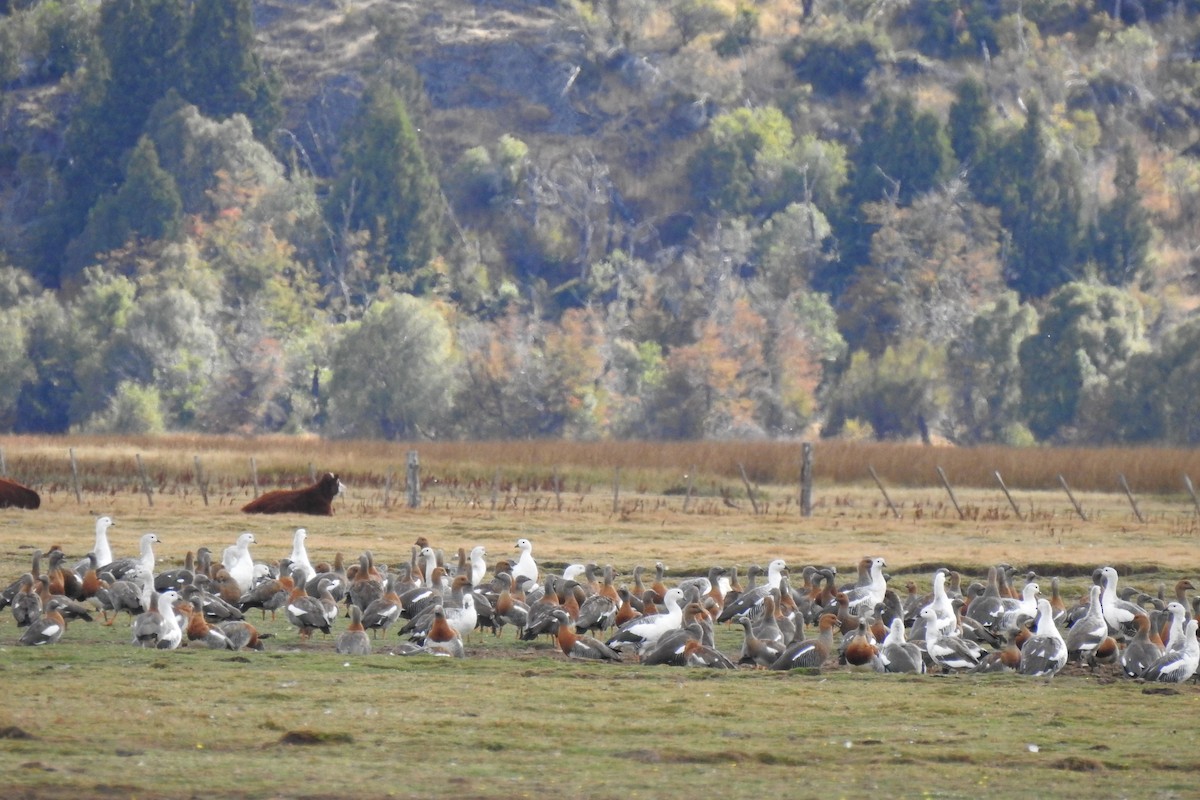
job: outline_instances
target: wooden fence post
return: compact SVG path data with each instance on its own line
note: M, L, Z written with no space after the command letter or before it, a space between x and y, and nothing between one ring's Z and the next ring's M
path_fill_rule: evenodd
M1139 522L1144 524L1146 521L1139 509L1136 501L1130 489L1123 473L1118 473L1119 484L1126 495L1130 503L1135 515Z
M994 471L994 475L1019 520L1024 521L1024 518L1018 506L1012 496L1003 480L999 471Z
M500 471L498 467L494 472L491 490L491 510L495 512L498 501L498 495L500 479Z
M957 501L952 487L942 467L940 465L935 467L940 479L947 491L953 505L961 521L966 518Z
M253 490L253 497L257 498L260 494L259 490L256 460L255 456L251 456L250 461L250 465Z
M556 505L557 511L561 512L562 510L560 479L559 473L557 467L555 467L552 474L553 488L556 500Z
M1197 513L1200 516L1200 498L1197 497L1197 493L1189 476L1185 473L1183 477L1186 489L1191 497Z
M1063 475L1060 472L1057 477L1061 485L1075 509L1079 517L1086 522L1088 519L1081 506L1077 501L1067 483Z
M897 519L901 518L901 514L892 502L873 465L868 464L868 468L871 475L882 494L889 508Z
M408 503L409 507L415 509L419 507L420 503L420 474L419 455L417 450L410 450L407 454L407 477Z
M682 510L685 514L688 511L693 491L694 481L694 477L696 466L692 465L687 474L687 486Z
M150 485L141 455L138 452L135 457L142 484L143 490L147 497L148 505L152 507L154 504Z
M739 463L738 465L741 477L747 492L748 497L751 503L754 515L758 515L760 512L751 483L749 481L743 464Z
M612 512L615 516L619 510L619 498L620 476L620 467L616 467L614 470L613 487L613 497Z
M207 488L207 482L204 477L200 457L197 455L194 456L195 476L195 480L201 493L205 507L209 505Z
M79 475L77 461L74 448L69 448L69 454L72 477L72 482L75 496L78 504L82 503Z
M813 445L805 441L802 445L802 452L800 476L800 509L802 517L812 517L813 463Z
M309 462L308 466L309 470L310 479L310 483L316 483L316 473L315 466L313 462Z
M0 447L0 477L7 477L7 467L5 458L4 449Z
M383 503L383 507L386 509L388 507L390 499L390 491L393 479L394 469L389 465L386 475L385 480Z

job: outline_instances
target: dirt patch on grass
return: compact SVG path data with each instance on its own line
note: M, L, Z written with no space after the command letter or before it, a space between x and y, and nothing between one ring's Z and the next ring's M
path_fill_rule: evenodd
M1076 772L1101 772L1106 770L1105 764L1097 760L1078 756L1070 756L1054 762L1049 766L1058 769Z
M321 732L309 730L288 731L280 737L279 744L284 745L304 745L353 744L353 738L350 734L339 732Z
M0 729L0 739L27 740L31 740L35 738L32 734L17 726L5 726Z

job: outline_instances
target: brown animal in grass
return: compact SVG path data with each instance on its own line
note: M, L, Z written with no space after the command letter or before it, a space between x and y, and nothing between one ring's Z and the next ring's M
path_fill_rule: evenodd
M280 513L296 513L313 515L332 516L332 500L345 491L344 486L334 473L326 473L316 484L300 489L270 491L253 500L242 508L243 513L275 514Z
M9 479L0 478L0 508L10 507L28 509L37 509L40 505L40 497L37 492L23 485Z

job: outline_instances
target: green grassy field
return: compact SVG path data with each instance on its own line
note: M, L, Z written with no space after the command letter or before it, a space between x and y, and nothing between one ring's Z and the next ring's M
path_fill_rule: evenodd
M389 655L398 637L380 638L367 658L340 657L320 634L305 644L283 619L255 622L273 634L264 653L227 653L188 647L166 653L131 647L128 624L73 623L58 646L34 649L13 646L19 633L6 609L0 617L0 769L3 798L116 797L749 797L784 792L794 796L890 796L1189 797L1200 763L1190 739L1200 702L1195 684L1165 689L1071 666L1050 682L1007 676L887 676L828 669L819 674L734 672L569 662L547 642L517 643L512 632L473 635L464 661ZM351 481L332 518L250 517L236 511L254 493L249 484L227 479L206 506L187 478L160 468L150 506L133 471L122 473L130 445L88 459L89 484L78 502L69 485L41 486L45 503L38 511L0 510L0 579L5 584L29 568L31 550L57 544L76 557L91 547L93 516L105 512L118 520L109 535L117 555L131 555L142 532L157 531L160 569L176 565L201 545L220 551L245 529L256 533L255 559L271 562L289 553L293 528L304 525L313 561L370 550L384 563L403 561L419 535L451 554L459 547L486 546L491 561L515 555L514 539L528 536L546 569L588 560L613 564L626 583L634 566L666 562L668 583L718 564L746 566L782 556L791 565L832 564L847 575L863 554L887 558L893 588L910 579L927 589L934 567L948 565L975 579L999 560L1061 579L1069 600L1082 593L1094 566L1119 564L1123 579L1152 593L1180 577L1200 575L1195 510L1189 498L1159 495L1137 497L1144 524L1121 493L1078 492L1089 521L1080 520L1062 492L1013 491L1024 518L1019 521L998 488L959 489L962 521L940 485L890 488L901 518L894 518L873 484L818 482L814 517L800 519L788 485L753 484L763 513L752 514L744 495L731 504L707 489L690 500L659 488L672 482L655 472L622 488L615 512L605 465L591 466L595 481L564 467L560 475L572 491L510 486L493 507L490 487L426 486L421 508L409 509L379 481ZM352 475L377 463L343 456L319 465ZM736 654L741 631L721 627L717 645ZM10 469L27 457L16 439L3 442ZM243 455L205 451L205 463L243 464ZM192 447L177 449L181 469L192 463ZM472 469L485 476L503 465L479 463ZM310 454L298 452L293 461L302 470Z

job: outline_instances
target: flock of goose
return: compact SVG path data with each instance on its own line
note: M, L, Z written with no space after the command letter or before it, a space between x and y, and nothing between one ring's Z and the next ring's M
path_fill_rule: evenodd
M107 537L113 519L104 515L95 521L95 544L85 558L72 566L60 547L34 553L31 568L0 592L0 609L9 606L24 645L51 645L63 640L70 623L101 615L108 626L127 613L133 645L171 650L184 645L236 650L261 648L272 633L258 630L246 613L283 614L302 642L318 631L331 637L340 617L350 620L333 640L337 653L362 656L380 648L378 637L396 628L400 641L386 649L396 655L465 656L464 637L480 628L498 635L511 626L520 642L550 637L568 658L717 668L822 669L836 665L879 672L1011 672L1049 678L1073 661L1090 670L1113 663L1129 678L1180 684L1193 678L1200 663L1197 615L1200 598L1189 598L1192 582L1179 580L1172 596L1161 586L1156 596L1118 585L1118 571L1107 566L1096 569L1087 597L1068 602L1060 595L1057 577L1046 588L1030 573L1017 591L1012 567L1002 564L990 568L985 580L966 583L954 570L938 569L926 594L909 581L903 594L890 587L883 557L862 558L855 579L845 581L833 567L804 565L795 583L784 559L749 568L744 586L736 569L713 565L706 576L688 578L667 587L661 561L651 577L640 566L633 570L633 586L617 586L613 567L573 563L560 574L547 574L535 561L529 539L516 540L517 556L489 565L484 546L458 550L457 563L449 563L422 538L413 545L409 562L389 569L365 551L348 567L339 553L332 564L313 564L307 554L305 528L295 529L291 553L272 565L253 560L254 534L243 533L216 558L207 547L190 553L183 567L158 572L152 532L141 536L138 556L115 559ZM722 652L714 642L714 628L724 623L742 628L738 651Z

